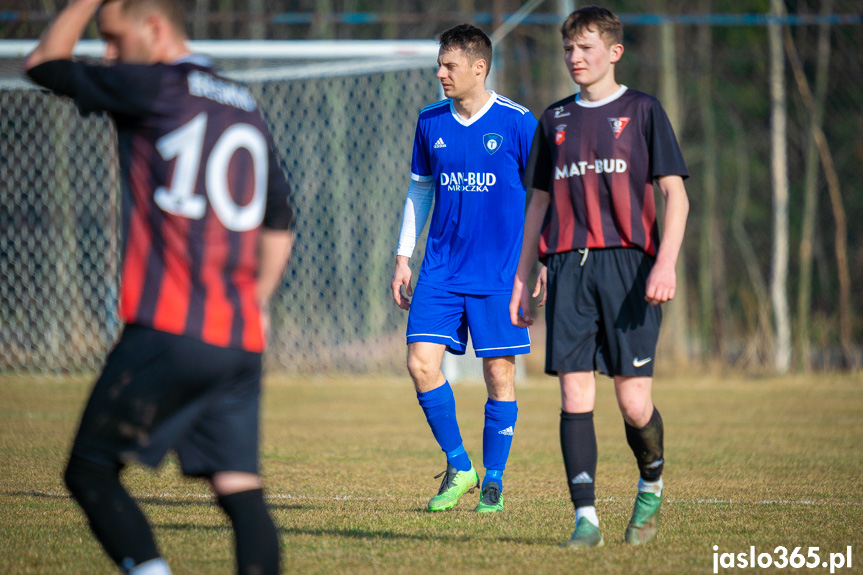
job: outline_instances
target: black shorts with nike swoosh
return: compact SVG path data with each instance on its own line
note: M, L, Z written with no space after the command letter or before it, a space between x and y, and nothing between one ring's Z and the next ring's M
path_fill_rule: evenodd
M661 318L661 308L645 302L646 281L655 259L637 248L604 248L585 250L576 250L550 255L546 262L548 269L548 303L546 309L547 336L545 372L552 375L563 373L595 370L610 376L652 376Z

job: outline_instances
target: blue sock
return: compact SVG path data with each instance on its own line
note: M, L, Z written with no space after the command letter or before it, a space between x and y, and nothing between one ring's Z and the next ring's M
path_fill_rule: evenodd
M505 468L512 442L518 409L516 401L500 401L489 398L485 406L485 423L483 433L483 460L486 473L483 485L489 481L496 481L502 487L502 474Z
M460 471L468 471L471 467L471 462L464 448L456 416L455 401L450 385L447 380L443 386L423 393L417 392L417 398L433 434L441 448L446 454L448 462Z
M485 475L481 485L483 489L489 481L495 481L502 492L502 480L503 470L486 469Z

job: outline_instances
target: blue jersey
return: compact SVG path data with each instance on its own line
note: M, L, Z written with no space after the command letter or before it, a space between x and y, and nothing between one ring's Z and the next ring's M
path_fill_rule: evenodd
M419 282L452 292L470 294L510 293L520 254L523 234L526 193L522 181L537 123L528 109L492 92L489 102L468 121L458 115L450 98L428 106L419 114L414 144L411 177L418 182L435 181L435 202Z

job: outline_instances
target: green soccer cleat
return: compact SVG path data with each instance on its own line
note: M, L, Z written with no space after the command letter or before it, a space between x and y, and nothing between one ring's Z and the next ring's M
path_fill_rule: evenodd
M639 492L636 498L632 516L625 532L625 541L630 544L635 545L640 545L645 544L653 540L656 536L662 498L652 493Z
M576 527L570 539L560 545L561 547L577 549L593 547L600 547L605 544L598 527L586 518L582 517L577 523Z
M478 474L473 466L467 471L459 471L448 462L446 471L434 477L436 478L444 476L437 495L430 500L427 507L431 511L441 511L453 508L464 494L474 489L479 487L479 479Z
M502 512L504 509L504 500L498 484L494 481L488 481L482 489L480 502L474 510L479 513L487 513Z

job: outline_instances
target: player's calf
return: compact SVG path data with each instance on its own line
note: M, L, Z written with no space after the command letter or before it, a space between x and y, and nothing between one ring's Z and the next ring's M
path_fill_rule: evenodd
M218 496L218 503L229 517L234 528L238 573L245 574L273 575L278 573L280 557L278 533L265 504L262 489L253 489L230 494Z
M164 564L160 566L154 561L160 558L149 524L140 509L119 481L120 467L94 463L73 453L66 469L64 479L67 487L86 515L93 532L111 559L125 572L129 572L137 566L149 561L151 566L160 568L151 573L170 573Z
M655 408L651 418L645 427L637 429L625 423L627 440L637 460L640 476L638 491L630 521L626 529L624 538L627 543L638 545L646 543L654 539L657 533L662 499L662 472L664 464L663 429L662 417Z

